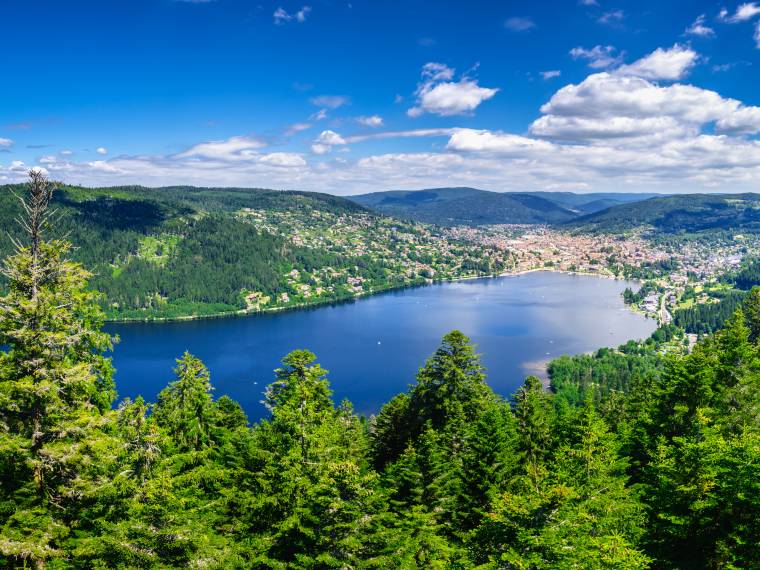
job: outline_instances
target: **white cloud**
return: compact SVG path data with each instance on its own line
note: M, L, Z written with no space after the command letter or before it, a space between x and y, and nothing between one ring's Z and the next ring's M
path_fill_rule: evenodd
M457 81L452 81L455 71L444 64L431 62L424 65L422 71L422 81L415 92L416 98L416 105L408 110L407 114L411 117L416 117L428 113L444 116L464 115L472 113L481 103L493 97L499 90L495 88L486 88L478 85L478 81L464 76Z
M200 158L230 161L243 160L248 160L258 155L258 151L266 146L263 142L246 136L235 136L226 140L205 142L197 144L184 151L177 154L176 157L181 158Z
M697 62L698 56L696 52L691 49L677 44L668 49L658 48L653 52L629 65L623 65L616 70L618 74L635 76L647 79L678 80L683 78Z
M597 0L579 0L578 4L585 6L598 6L598 4Z
M603 13L597 20L600 23L607 25L616 26L620 25L620 24L625 17L625 13L621 10L616 10Z
M536 151L549 151L554 147L551 143L544 141L512 134L496 133L487 130L459 129L451 135L446 149L459 151L480 152L497 152L501 154L524 154Z
M108 151L105 147L98 147L96 150L97 153L103 155L105 155L109 152Z
M95 161L91 161L87 163L90 169L104 173L113 174L120 174L124 172L109 162L102 160L97 160ZM68 167L69 165L65 165Z
M345 139L337 133L331 130L325 130L320 133L315 142L318 143L332 145L341 145L346 144Z
M326 154L330 152L332 148L332 146L319 143L313 143L311 146L311 150L314 154L321 155Z
M333 146L342 145L346 145L347 143L343 137L337 133L331 130L323 130L315 140L311 147L312 152L319 155L327 153L331 151Z
M540 74L544 80L547 80L558 77L562 74L560 70L549 70L547 71L541 71Z
M754 39L756 43L757 48L760 49L760 20L756 25L755 31L754 34Z
M570 50L570 54L573 59L583 59L588 61L588 66L593 69L603 69L618 65L622 62L623 52L615 56L616 48L610 45L605 46L597 45L592 48L588 49L581 47L576 47Z
M291 125L286 129L285 134L287 136L292 136L300 132L310 129L313 126L309 123L296 123Z
M688 35L692 35L702 37L712 37L716 34L713 29L705 25L705 15L703 14L696 18L693 24L686 29L684 33Z
M0 137L0 148L8 148L12 146L13 145L13 141L11 139L5 138Z
M305 22L307 15L311 10L311 6L303 6L301 9L293 13L289 13L281 7L278 7L273 14L274 24L280 25L291 21L295 21L301 23Z
M527 17L511 17L506 20L504 24L507 29L520 32L527 31L535 27L536 26L534 22L531 18Z
M58 153L64 156L70 156L74 154L73 151L66 149L62 150Z
M718 133L754 133L760 131L760 108L742 105L740 101L721 97L718 93L689 85L677 84L662 87L644 78L614 73L599 73L591 75L579 84L567 85L555 93L549 101L541 107L542 116L531 124L529 131L533 136L561 140L590 141L615 138L624 139L647 138L666 139L698 135L704 127L712 124Z
M357 117L356 120L359 124L366 126L375 128L382 126L384 122L381 116L375 115L370 116L365 116Z
M760 13L760 6L756 2L742 3L738 6L734 15L730 16L728 12L725 8L720 11L719 18L722 21L730 23L737 23L747 21L753 18Z
M432 137L449 136L458 129L452 128L433 128L431 129L415 129L400 131L388 131L366 134L350 136L345 139L347 143L362 142L369 140L380 140L394 138L421 138Z
M260 163L279 167L289 167L287 168L306 166L306 162L301 155L296 153L276 152L262 155L259 161Z

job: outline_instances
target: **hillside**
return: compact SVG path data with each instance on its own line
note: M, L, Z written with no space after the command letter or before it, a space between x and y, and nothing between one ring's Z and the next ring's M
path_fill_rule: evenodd
M103 304L110 319L173 318L276 309L340 300L375 291L438 279L501 272L506 253L489 256L487 249L450 241L432 229L373 214L354 202L326 194L255 189L174 187L155 188L133 187L89 188L65 187L56 193L54 204L58 211L54 235L65 236L78 246L73 256L94 272L93 285L104 294ZM14 220L21 210L12 192L23 193L23 186L0 186L0 223L14 235L19 233ZM0 240L0 257L12 251L9 238Z
M534 224L555 224L571 220L583 215L623 203L650 198L654 194L617 194L611 193L577 194L566 192L546 192L500 193L470 188L439 188L414 191L388 191L348 197L353 201L377 212L401 218L421 221L443 225Z
M747 194L717 194L713 195L699 194L674 195L653 198L639 202L616 205L607 209L581 217L563 224L566 228L595 233L623 233L638 230L646 230L656 235L724 231L757 232L760 228L760 194L749 193Z

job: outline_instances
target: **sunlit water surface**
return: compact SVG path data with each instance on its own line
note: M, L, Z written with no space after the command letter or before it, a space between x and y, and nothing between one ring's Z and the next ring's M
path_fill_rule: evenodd
M283 355L296 348L309 348L327 370L336 401L348 397L358 412L370 414L413 382L417 370L438 345L443 334L458 328L473 339L487 369L489 384L499 393L509 397L529 373L543 374L546 361L562 354L575 354L647 337L655 328L655 322L626 310L620 294L629 282L548 272L536 272L517 276L470 280L391 292L343 304L289 312L233 318L150 324L109 325L108 330L122 337L113 354L119 397L142 395L153 402L158 392L171 380L175 361L186 349L203 360L210 369L216 396L227 394L241 403L252 420L265 416L261 395Z

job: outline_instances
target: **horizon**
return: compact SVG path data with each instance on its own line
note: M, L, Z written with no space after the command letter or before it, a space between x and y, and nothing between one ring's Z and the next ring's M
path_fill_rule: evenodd
M390 3L266 2L253 6L242 0L137 0L128 4L10 0L6 3L7 43L12 46L5 77L36 76L31 88L5 89L0 97L0 183L20 182L31 167L71 185L102 186L116 185L284 188L341 195L460 186L499 192L652 193L746 193L755 190L760 179L760 106L751 71L760 60L760 3L679 2L666 5L601 0L555 1L539 10L527 2L462 6L455 2ZM52 57L67 65L40 65Z
M198 189L238 190L284 192L323 194L341 198L348 198L364 196L371 194L383 194L401 192L429 192L443 190L474 190L482 192L497 194L562 194L585 195L607 195L611 194L630 195L640 194L647 195L651 198L674 196L699 195L728 195L755 194L760 195L760 191L727 192L723 191L709 192L651 192L613 191L527 190L512 190L498 191L489 189L463 186L439 187L404 189L373 190L368 192L353 194L338 194L323 190L307 190L295 188L271 188L251 186L205 186L189 184L171 184L152 186L140 184L114 184L101 186L82 184L73 184L57 180L52 181L58 189L67 186L92 190L103 189L121 188L131 186L141 187L150 190L159 190L167 188L184 187ZM23 182L7 184L24 184Z

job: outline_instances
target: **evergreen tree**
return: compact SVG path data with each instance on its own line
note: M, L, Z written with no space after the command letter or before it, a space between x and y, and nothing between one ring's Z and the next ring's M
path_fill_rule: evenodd
M339 410L334 409L324 370L315 361L315 356L308 351L296 350L283 359L283 366L276 371L276 381L267 388L266 403L272 419L259 425L254 434L261 458L255 478L258 486L250 500L249 512L245 520L254 535L252 545L256 552L253 559L258 564L299 568L327 568L357 565L362 548L363 538L369 528L376 502L376 477L366 469L366 445L360 441L346 446L346 433L354 439L365 437L357 418L345 407Z
M95 494L94 482L87 478L88 465L97 460L90 453L99 448L105 435L100 431L114 396L111 363L102 353L111 348L111 338L100 331L103 315L97 303L97 294L87 289L88 272L67 257L71 250L69 242L45 237L54 216L49 204L55 189L38 170L29 173L28 196L21 200L24 214L19 221L27 239L15 243L16 252L5 260L3 273L7 280L7 294L0 299L0 345L8 348L0 354L0 463L3 475L0 482L1 555L10 563L44 565L47 560L64 555L60 545L69 533L68 524L76 521L78 508Z
M201 361L186 351L182 358L177 360L177 366L175 370L176 380L170 383L159 395L154 411L155 421L169 433L180 451L194 450L198 451L213 444L211 436L214 413L211 394L212 390L209 371Z

